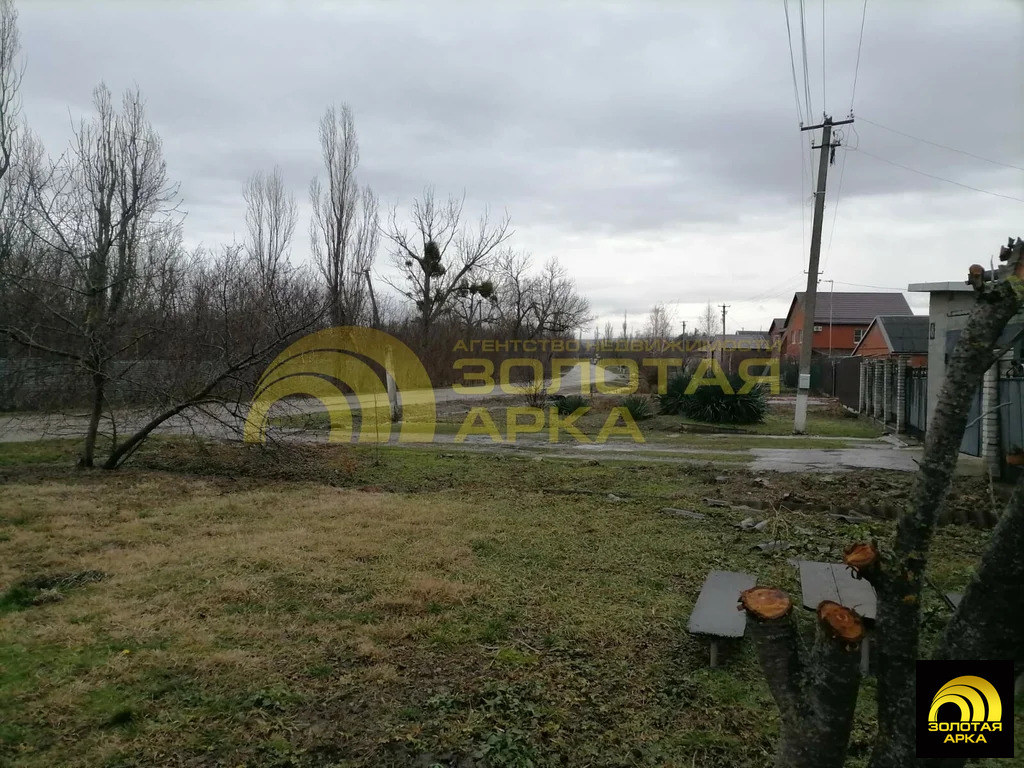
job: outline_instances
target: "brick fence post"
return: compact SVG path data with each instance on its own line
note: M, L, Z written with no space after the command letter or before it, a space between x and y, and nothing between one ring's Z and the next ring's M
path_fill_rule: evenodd
M884 371L881 361L873 361L874 377L873 400L873 416L877 419L883 418L883 379Z
M867 409L868 396L867 387L867 371L868 373L867 361L861 358L859 369L859 390L858 413L865 413Z
M905 355L898 358L896 373L897 377L896 430L898 434L906 431L906 384L908 359Z
M882 362L883 376L883 393L882 397L883 415L883 426L889 423L892 417L891 401L892 389L891 378L892 380L892 362L890 358L884 358Z

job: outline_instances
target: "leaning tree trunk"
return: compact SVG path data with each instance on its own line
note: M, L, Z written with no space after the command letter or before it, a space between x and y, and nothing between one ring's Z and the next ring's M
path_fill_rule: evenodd
M863 574L873 585L877 594L877 624L878 730L870 768L902 768L915 762L916 740L916 663L920 655L919 636L922 583L934 529L952 483L971 400L980 386L985 372L994 362L993 351L1003 331L1024 302L1024 262L1021 258L1022 243L1019 238L1011 249L1004 248L1002 256L1009 261L1009 274L991 284L984 283L982 267L972 266L969 279L979 296L952 354L936 406L927 429L924 453L910 508L899 516L892 555L881 559L875 568Z
M920 655L920 597L931 541L941 508L949 492L971 401L987 369L999 358L993 352L1010 319L1024 306L1024 243L1019 238L1000 250L1000 259L1008 262L989 283L982 267L971 266L968 280L979 296L951 358L936 407L930 417L923 456L910 508L899 516L894 542L889 550L865 543L848 548L844 561L860 577L869 580L877 594L876 647L878 725L870 768L901 768L916 764L915 694L916 663ZM746 608L754 618L752 631L766 677L780 710L783 726L776 766L789 767L843 765L852 720L845 719L843 707L855 704L857 683L843 675L845 657L819 653L823 603L819 608L819 638L815 646L817 662L807 670L801 667L787 609L774 617ZM1016 600L1024 586L1024 491L1019 486L994 533L979 569L955 615L937 655L941 658L1022 658L1023 619ZM808 757L808 738L801 736L801 728L818 740L831 740ZM816 712L823 704L831 714L826 723ZM986 629L1003 622L1008 626L990 636ZM826 678L839 681L833 685L821 684ZM942 765L959 766L963 761L951 761Z
M104 373L101 369L101 363L96 363L96 369L92 374L92 401L90 409L90 415L81 456L79 460L79 466L86 468L94 467L95 452L99 429L104 403L106 379Z
M933 659L1005 659L1024 660L1024 613L1021 609L1021 595L1024 591L1024 477L1017 483L1013 494L991 536L990 543L947 628ZM963 757L927 761L930 768L961 768L967 762Z
M834 602L826 601L819 606L817 614L817 634L811 650L803 651L792 614L792 603L786 592L768 587L755 587L742 593L741 604L751 618L749 629L763 670L781 715L781 731L775 763L780 768L842 768L845 760L859 686L860 643L864 636L864 627L854 612Z

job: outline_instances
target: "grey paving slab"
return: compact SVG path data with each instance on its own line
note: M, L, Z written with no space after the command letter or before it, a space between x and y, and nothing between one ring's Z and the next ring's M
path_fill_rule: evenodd
M855 578L849 568L842 564L834 564L810 561L799 561L799 566L803 606L815 611L820 603L827 600L838 603L857 612L861 617L873 620L876 615L876 599L874 591L869 582Z
M816 610L821 602L826 601L840 602L839 590L830 564L810 561L800 561L798 565L799 569L803 604L805 608Z
M745 613L737 608L740 592L756 585L756 577L750 574L715 570L710 572L704 583L688 624L688 631L695 634L702 634L720 637L742 637L745 631L746 617Z
M850 568L844 565L834 564L832 568L840 596L840 604L853 610L864 619L874 620L876 616L876 596L873 588L869 582L863 579L857 579L853 574Z

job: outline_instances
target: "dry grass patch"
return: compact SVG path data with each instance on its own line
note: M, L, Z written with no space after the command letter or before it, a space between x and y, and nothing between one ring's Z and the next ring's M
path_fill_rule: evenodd
M306 481L204 478L137 470L108 474L70 474L11 481L0 498L0 594L29 577L101 571L105 578L58 587L60 602L0 602L0 764L22 766L386 766L475 764L475 768L534 765L763 766L770 760L773 734L772 704L748 645L740 643L720 670L707 670L706 649L682 629L705 573L712 568L749 569L764 582L796 587L788 553L767 557L751 552L749 535L731 527L731 511L701 507L701 498L719 493L721 469L633 465L597 466L476 456L450 457L404 449L382 453L384 464L364 464L361 453L345 454L360 467L350 483L405 491L368 493ZM961 587L986 534L962 529L939 537L941 570L932 575L947 589ZM814 529L814 557L836 556L851 536L885 535L886 521L858 530L837 527L808 512L793 512L793 522ZM707 511L707 521L684 521L659 513L671 491L682 505ZM854 747L864 750L872 711L864 705ZM542 487L598 489L599 495L548 495ZM242 451L227 461L266 461L267 454ZM308 455L300 473L321 474ZM324 448L323 466L333 466L337 454ZM734 483L767 493L736 473ZM612 490L632 493L618 502L605 497Z

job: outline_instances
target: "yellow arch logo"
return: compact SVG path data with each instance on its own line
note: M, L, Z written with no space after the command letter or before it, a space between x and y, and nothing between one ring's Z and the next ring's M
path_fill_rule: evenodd
M431 382L420 360L407 345L390 335L375 329L345 326L330 328L307 335L292 344L275 358L260 378L247 415L243 436L245 443L265 443L271 406L289 397L310 396L320 401L330 418L329 442L351 442L353 421L352 404L357 402L360 415L359 442L389 441L392 429L387 384L389 374L401 396L403 417L398 442L428 442L433 439L436 420L436 406Z
M960 722L1000 722L1002 718L1002 708L1000 696L994 686L979 676L961 676L948 681L933 697L928 718L929 722L936 722L939 708L944 704L952 703L958 706L961 714Z

